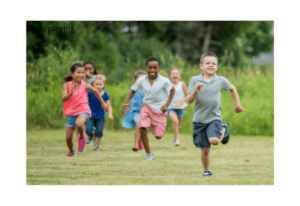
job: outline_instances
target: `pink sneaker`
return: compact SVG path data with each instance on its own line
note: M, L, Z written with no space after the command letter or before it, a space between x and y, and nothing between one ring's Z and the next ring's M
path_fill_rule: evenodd
M141 141L140 144L138 146L138 150L140 150L144 149L144 147Z
M76 156L75 150L73 150L72 154L70 151L67 153L67 157L72 157Z
M82 139L78 139L78 152L83 152L85 148L86 143L86 139L84 138Z

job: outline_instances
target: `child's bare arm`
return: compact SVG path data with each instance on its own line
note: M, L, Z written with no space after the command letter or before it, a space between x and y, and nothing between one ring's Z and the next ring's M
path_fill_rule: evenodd
M64 83L66 84L63 84L63 88L62 99L63 102L67 101L72 95L75 89L74 86L72 89L70 93L69 94L67 93L68 89L68 85L69 87L68 83Z
M123 106L122 115L124 116L126 113L128 107L125 107L125 105L129 105L129 102L135 93L137 91L131 90L127 96L126 95L125 101Z
M239 100L239 96L237 91L234 85L230 85L232 86L228 89L231 91L233 98L235 102L235 112L237 113L239 113L245 110L241 107L241 105Z
M175 88L173 86L170 91L169 98L166 104L161 107L162 112L164 113L168 110L167 109L171 102L174 96L175 92Z
M113 119L112 111L112 107L110 101L111 100L107 100L106 102L108 106L108 115L110 120L112 121Z
M104 109L102 110L108 111L108 107L104 100L103 99L99 91L90 85L89 84L85 84L85 86L86 90L91 92L95 93L101 104L101 107Z

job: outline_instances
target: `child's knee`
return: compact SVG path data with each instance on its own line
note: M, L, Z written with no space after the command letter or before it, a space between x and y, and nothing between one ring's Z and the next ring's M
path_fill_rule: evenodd
M211 137L210 139L209 137L209 142L213 145L218 145L220 143L220 139L216 137Z
M83 129L84 128L84 124L82 122L76 121L75 124L76 128L79 129Z
M172 120L173 124L178 125L179 124L179 120L178 119L174 119Z
M148 130L147 129L143 127L140 127L139 130L140 132L144 132Z

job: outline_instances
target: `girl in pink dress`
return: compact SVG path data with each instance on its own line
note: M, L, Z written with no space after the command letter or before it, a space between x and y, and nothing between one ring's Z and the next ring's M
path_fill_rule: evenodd
M103 109L107 111L107 105L104 101L97 89L86 83L82 81L85 75L85 69L81 63L75 63L71 68L71 76L64 77L65 82L63 85L62 101L64 102L63 113L64 115L68 115L68 118L66 126L66 141L69 151L67 155L69 157L75 156L75 151L73 148L73 133L77 127L79 133L78 148L78 152L82 152L85 148L86 140L84 137L84 125L91 116L91 111L88 102L87 95L87 91L90 91L94 93L98 96L100 102Z

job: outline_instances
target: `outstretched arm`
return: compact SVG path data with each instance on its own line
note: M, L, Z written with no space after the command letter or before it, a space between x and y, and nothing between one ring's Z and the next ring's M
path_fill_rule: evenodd
M103 99L99 91L90 85L89 84L85 84L85 87L87 91L91 91L91 92L95 93L101 104L102 109L106 111L108 111L108 106Z
M110 101L111 100L107 100L106 102L108 106L108 115L110 120L112 121L113 119L112 111L112 107Z
M130 109L131 108L126 105L129 105L129 102L135 93L137 91L131 90L127 96L126 95L125 101L123 106L122 115L124 116L125 115L128 108Z
M233 98L235 102L235 111L236 113L240 113L241 112L245 110L241 107L241 105L239 100L239 96L237 91L235 87L236 86L230 85L232 86L228 89L231 91Z
M192 103L196 97L197 93L201 90L201 87L204 87L204 84L196 84L195 87L194 91L183 98L182 100L175 104L175 107L178 107L186 101L189 101L187 102Z
M175 88L173 86L170 91L169 98L166 104L161 107L162 112L164 113L168 110L167 109L171 102L174 96L175 92Z

